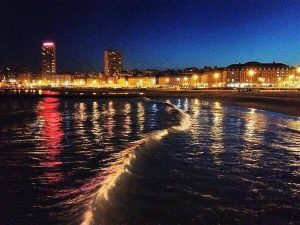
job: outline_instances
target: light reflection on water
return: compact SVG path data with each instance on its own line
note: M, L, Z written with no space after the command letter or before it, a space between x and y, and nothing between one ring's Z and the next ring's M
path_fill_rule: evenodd
M210 148L211 148L211 153L214 158L215 165L216 164L220 164L223 162L222 161L219 156L224 150L222 139L224 132L222 126L223 120L222 111L223 111L221 106L219 102L215 102L212 106L213 108L212 123L210 132L210 136L213 138L213 142Z
M92 132L94 136L94 140L99 143L100 142L104 139L102 139L103 135L102 130L100 124L99 125L98 121L100 118L99 104L95 101L93 103L92 120L91 118L93 126L92 127Z
M144 131L145 115L145 110L144 106L142 102L138 102L137 105L138 108L136 116L137 116L138 124L137 122L138 130L140 133Z
M255 109L249 109L244 118L243 118L245 126L243 137L248 145L245 145L241 151L241 156L242 160L247 164L244 165L251 167L258 167L259 165L259 161L262 156L262 149L259 147L257 147L257 144L261 144L263 141L263 136L259 132L264 130L268 127L266 127L267 120L266 115L258 113L257 113Z
M58 182L63 179L63 175L59 167L62 163L59 158L59 154L61 153L62 149L61 143L63 136L63 132L61 128L61 124L62 120L60 112L58 110L59 103L58 99L54 98L44 98L39 104L38 119L37 123L42 124L41 139L44 141L42 142L44 154L39 157L41 167L49 167L49 171L44 173L45 179L42 180L47 180L47 183L54 183Z
M128 174L117 183L111 197L112 202L102 209L101 220L105 220L107 224L286 224L298 224L300 214L298 205L300 190L299 178L300 174L300 119L266 111L258 110L195 99L165 99L180 108L191 116L192 125L188 131L171 133L154 143L150 142L141 146L134 162L126 167ZM156 102L149 102L142 99L71 99L45 98L32 101L17 98L8 104L14 107L11 113L1 113L0 181L2 185L0 191L0 209L3 213L0 219L0 224L80 224L85 209L103 183L104 179L114 174L131 147L137 145L139 140L148 133L166 128L178 123L179 119L172 107Z

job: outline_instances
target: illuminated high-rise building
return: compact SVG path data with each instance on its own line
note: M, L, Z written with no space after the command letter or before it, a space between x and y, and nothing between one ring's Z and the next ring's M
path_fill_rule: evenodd
M123 70L123 59L122 54L120 51L114 50L105 50L104 53L104 67L105 75L109 76L118 74L119 73Z
M44 42L42 46L41 58L42 62L42 75L45 77L51 77L51 76L56 74L56 53L55 44L52 42Z

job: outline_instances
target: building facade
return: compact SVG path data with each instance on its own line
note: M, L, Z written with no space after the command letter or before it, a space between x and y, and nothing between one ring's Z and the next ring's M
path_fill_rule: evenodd
M291 68L287 65L280 63L266 63L252 62L248 62L243 64L233 64L227 67L225 73L226 71L226 83L228 87L277 87L285 86L289 85L289 80L291 76Z
M52 77L52 76L56 74L56 48L54 43L52 42L44 42L42 46L41 56L41 60L42 74L43 79L48 79Z
M104 53L104 67L105 75L108 76L117 75L123 71L123 57L121 52L117 50L105 50Z

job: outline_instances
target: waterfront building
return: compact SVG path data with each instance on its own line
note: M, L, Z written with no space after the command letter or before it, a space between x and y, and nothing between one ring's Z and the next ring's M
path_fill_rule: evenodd
M289 66L281 63L266 63L252 62L248 62L243 64L233 64L227 67L225 72L226 74L226 82L228 87L284 87L289 85L289 79L291 76L291 71Z
M163 87L194 87L196 84L195 80L196 81L198 80L198 76L181 74L173 75L172 75L165 74L158 77L158 86Z
M56 48L54 43L52 42L44 42L42 46L41 57L41 62L42 76L44 80L48 80L51 79L52 76L56 74Z
M128 87L128 77L124 76L120 76L119 78L118 76L118 80L117 84L118 82L118 87L125 88L123 87Z
M104 53L104 67L105 75L108 76L117 75L123 71L123 57L121 52L117 50L105 50Z
M70 74L61 74L57 75L54 75L51 81L51 85L54 86L67 86L71 85L72 81L72 79Z
M26 86L30 86L34 83L32 82L35 82L34 75L32 73L28 72L26 73L20 73L18 76L18 80L21 85Z
M136 77L138 76L131 76L133 77L128 77L127 82L128 83L126 83L128 87L133 87L146 88L155 87L156 85L156 78L152 76L142 76Z
M86 73L78 72L74 72L70 74L72 75L71 76L72 82L71 80L71 85L76 86L86 86L87 76L87 74Z
M286 85L287 83L289 87L294 88L300 88L300 67L299 65L291 68L290 69L290 73L285 82Z
M226 73L224 72L224 68L216 68L216 67L209 70L203 71L200 75L199 87L214 88L218 88L225 87L226 85Z
M72 81L71 85L73 86L84 87L86 86L86 83L87 79L85 78L76 77L72 77Z
M225 86L223 68L206 68L199 70L193 70L188 68L183 71L176 74L164 74L158 77L158 86L163 87L174 87L195 88L204 88L221 87Z
M106 87L117 87L118 85L118 77L116 76L103 76L101 79L101 86Z
M101 80L102 82L101 78L94 78L96 77L92 78L94 77L88 77L86 81L86 86L89 87L100 87L101 85Z

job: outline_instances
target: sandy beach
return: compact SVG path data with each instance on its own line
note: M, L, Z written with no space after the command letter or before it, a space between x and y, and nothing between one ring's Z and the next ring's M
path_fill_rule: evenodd
M196 97L202 99L215 101L219 101L226 104L237 105L259 109L272 111L294 116L300 116L300 91L271 91L249 92L241 92L224 90L224 91L219 90L219 91L213 90L215 91L169 91L165 92L155 93L157 91L153 91L147 94L148 96L157 97L166 97L164 96L173 97Z

